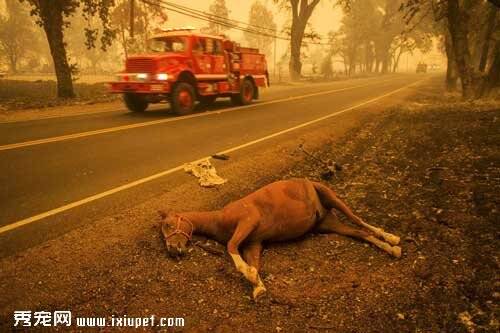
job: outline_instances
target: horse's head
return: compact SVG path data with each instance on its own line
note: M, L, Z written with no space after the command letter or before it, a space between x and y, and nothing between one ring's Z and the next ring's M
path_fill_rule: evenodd
M164 238L167 251L171 257L179 257L184 255L187 251L187 246L192 237L194 227L191 221L185 217L177 214L167 214L163 212L159 212L163 220L161 224L161 230Z

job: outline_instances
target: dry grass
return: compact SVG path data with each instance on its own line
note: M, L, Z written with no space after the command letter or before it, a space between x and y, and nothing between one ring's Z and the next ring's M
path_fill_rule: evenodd
M96 83L92 84L82 83L74 83L76 98L72 99L58 99L56 82L51 80L25 81L2 79L0 82L0 110L12 110L49 107L62 105L79 104L88 104L98 102L108 101L116 98L116 96L108 94L104 83Z

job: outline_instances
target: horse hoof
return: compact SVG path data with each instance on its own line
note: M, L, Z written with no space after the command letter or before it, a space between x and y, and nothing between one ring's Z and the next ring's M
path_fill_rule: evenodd
M394 246L394 245L398 245L400 242L400 237L399 237L395 235L389 234L385 234L385 235L384 239L389 243Z
M258 286L254 288L253 293L253 298L255 302L256 302L264 296L267 290L266 289L264 286Z
M401 247L397 246L393 246L395 247L392 247L392 255L397 258L400 258L402 254L402 250Z

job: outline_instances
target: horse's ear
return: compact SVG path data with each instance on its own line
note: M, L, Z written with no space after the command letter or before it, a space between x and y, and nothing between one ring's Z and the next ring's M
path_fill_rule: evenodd
M162 220L165 220L168 215L168 213L162 210L158 210L158 213Z
M159 224L160 234L164 236L165 237L169 231L169 224L163 218L163 220L159 222Z

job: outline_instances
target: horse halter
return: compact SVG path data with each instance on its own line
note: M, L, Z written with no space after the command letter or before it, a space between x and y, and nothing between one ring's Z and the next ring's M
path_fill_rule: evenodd
M176 214L177 220L175 230L170 233L166 236L165 235L165 240L167 240L171 237L177 234L180 234L186 237L188 241L190 241L192 237L194 229L194 226L192 222L187 218L183 216ZM187 233L184 231L180 229L181 224L181 220L186 222L190 225L191 229L189 233Z

